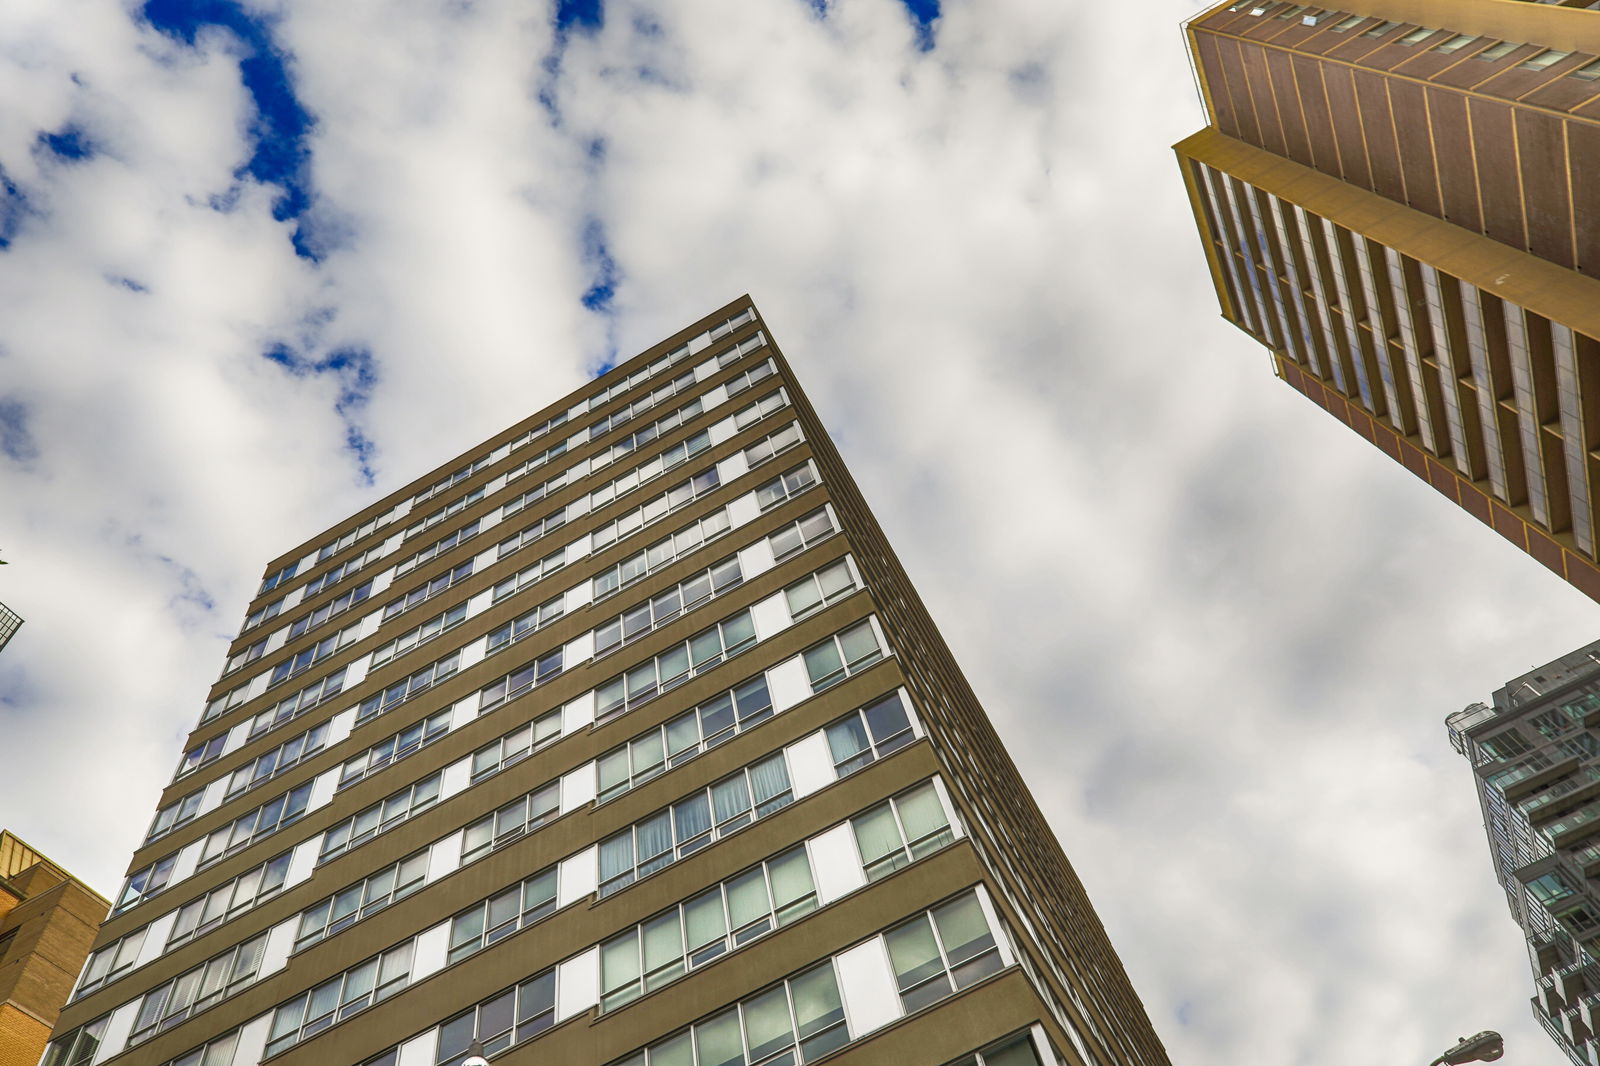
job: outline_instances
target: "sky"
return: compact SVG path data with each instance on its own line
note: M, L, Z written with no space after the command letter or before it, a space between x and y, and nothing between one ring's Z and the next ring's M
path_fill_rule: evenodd
M1464 1033L1500 1029L1518 1066L1565 1062L1530 1016L1526 952L1494 879L1467 764L1449 748L1442 719L1518 674L1598 637L1596 607L1273 377L1264 350L1220 319L1170 145L1203 123L1178 28L1195 1L927 0L7 0L0 8L0 542L0 597L27 621L0 659L0 822L108 894L117 888L267 561L745 292L753 294L1083 879L1175 1064L1423 1064Z

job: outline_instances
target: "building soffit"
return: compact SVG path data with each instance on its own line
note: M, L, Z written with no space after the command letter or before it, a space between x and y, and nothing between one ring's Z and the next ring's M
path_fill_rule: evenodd
M1600 282L1478 234L1260 149L1208 127L1174 146L1179 155L1205 164L1464 281L1504 301L1514 304L1600 340Z

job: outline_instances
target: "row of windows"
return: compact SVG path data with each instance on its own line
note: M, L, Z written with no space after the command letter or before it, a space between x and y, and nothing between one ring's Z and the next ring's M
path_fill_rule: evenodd
M130 1046L179 1024L191 1016L244 989L256 980L262 963L268 935L263 933L225 951L196 967L148 992L139 1000L128 1041Z
M459 668L461 653L457 650L389 685L381 691L370 695L359 704L355 720L357 726L365 723L429 689L455 674Z
M291 623L286 640L293 641L308 631L362 603L370 596L373 582L369 580L339 595L320 607Z
M342 766L337 788L341 790L392 765L445 735L451 727L452 711L447 708L401 730L345 762Z
M493 587L492 602L498 603L552 574L563 567L566 561L566 548L564 547L499 582Z
M506 623L492 631L486 636L485 655L492 655L549 625L563 616L565 609L565 595L557 595L513 620Z
M264 1054L270 1057L402 990L408 984L413 960L414 941L407 941L324 982L275 1009Z
M552 866L456 915L451 923L446 964L451 965L554 913L557 908L557 868Z
M710 448L711 439L709 430L703 430L669 448L610 482L592 491L588 497L590 510L596 510L660 477Z
M566 520L564 508L549 514L525 527L517 533L501 541L497 547L497 561L536 542L547 534L562 527Z
M381 558L383 554L383 545L378 545L335 566L307 582L300 593L302 602L352 575L371 562Z
M595 656L599 657L672 621L707 602L716 596L741 584L743 576L738 556L734 555L722 560L703 571L656 595L595 628Z
M697 378L693 371L688 371L594 422L588 429L588 440L592 442L616 428L693 386ZM590 410L594 410L603 401L598 395L590 401Z
M385 605L382 620L386 622L406 611L436 596L471 576L474 571L475 559L468 559L446 572L435 577L429 581L412 589L408 593Z
M391 829L438 802L442 781L442 770L436 772L403 788L385 799L330 827L322 836L318 859L319 864L325 863Z
M467 620L467 603L463 602L416 626L374 650L369 657L369 669L386 663L392 659L407 654L416 648L449 631Z
M178 909L163 954L195 937L203 934L244 913L281 890L286 881L292 853L285 851L213 889Z
M591 552L597 552L649 525L714 490L721 485L717 467L712 466L594 530L590 536Z
M598 801L603 802L622 794L687 761L772 716L773 706L766 677L761 674L704 702L601 756L597 761Z
M204 838L199 857L199 867L204 867L238 851L296 821L305 814L312 789L312 782L307 782L244 814L232 822L213 831Z
M409 525L404 532L406 540L419 533L436 526L448 518L458 514L472 504L482 499L485 493L481 486Z
M687 972L817 909L817 894L806 847L802 844L697 896L601 944L601 1011L610 1010L684 976Z
M310 906L302 912L296 934L294 950L299 951L321 940L334 935L358 921L417 891L425 884L429 852L425 849L376 872Z
M757 637L751 610L746 608L659 654L631 668L596 687L596 720L633 709L686 681L697 674L715 667L734 655L755 645Z
M773 360L768 360L756 366L729 379L726 385L728 397L734 397L776 373Z
M460 483L468 479L486 466L490 461L491 455L484 455L438 480L413 496L411 503L414 507Z
M490 853L514 842L558 817L560 813L560 781L554 781L508 803L468 825L465 829L462 841L461 861L463 865L476 861Z
M481 519L473 519L455 530L445 535L435 542L397 563L394 568L394 577L398 578L460 545L478 533L481 526Z
M297 676L353 643L360 637L362 625L358 622L303 649L275 666L268 679L268 688L284 681Z
M596 601L612 594L653 572L693 552L711 540L729 531L732 525L725 507L692 523L596 575L592 582L592 597Z
M678 409L653 421L598 452L591 458L590 466L591 473L629 455L702 413L704 409L702 399L697 397Z

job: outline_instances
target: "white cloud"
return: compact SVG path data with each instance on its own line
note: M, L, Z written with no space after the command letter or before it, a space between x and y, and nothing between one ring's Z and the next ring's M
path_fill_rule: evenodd
M1200 123L1175 24L1194 4L945 3L935 51L924 54L894 0L837 0L820 22L803 2L609 3L603 32L572 37L551 82L552 26L511 0L319 3L265 2L316 127L310 143L315 227L332 241L320 266L295 257L271 188L243 182L233 211L209 208L249 156L250 103L225 36L189 51L132 22L123 4L7 5L0 34L0 164L36 209L0 260L0 398L22 404L35 458L0 461L2 598L29 620L0 660L0 736L26 759L0 786L7 824L108 891L115 888L263 567L274 555L573 388L607 353L608 328L625 357L746 290L755 296L1062 839L1175 1062L1341 1064L1358 1038L1365 1062L1425 1061L1462 1032L1499 1027L1524 1064L1560 1061L1527 1012L1527 963L1492 876L1467 767L1446 746L1442 715L1592 637L1592 606L1275 380L1255 344L1219 322L1169 144ZM377 383L354 417L374 446L375 486L363 485L336 406L348 379L289 373L260 354L280 341L314 362L345 346L371 350ZM598 219L621 273L611 325L578 304L594 277L583 232ZM101 154L67 165L35 152L37 135L79 123ZM539 102L553 88L561 124Z

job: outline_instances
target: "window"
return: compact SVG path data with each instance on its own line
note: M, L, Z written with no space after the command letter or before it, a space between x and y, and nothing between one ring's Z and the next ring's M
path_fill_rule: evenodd
M1568 72L1568 77L1591 81L1600 79L1600 60L1596 60Z
M240 706L245 702L248 690L248 684L238 686L211 701L202 713L201 722L203 724L219 716Z
M222 676L230 674L238 669L259 659L266 649L268 638L263 638L232 656L226 661Z
M1501 41L1475 54L1474 58L1487 61L1496 61L1504 57L1522 46L1520 42Z
M833 964L830 960L749 998L726 1010L625 1059L615 1066L730 1066L758 1063L762 1066L783 1066L812 1062L844 1046L850 1039Z
M522 695L560 675L564 668L564 645L544 653L479 691L479 714L484 713Z
M280 598L260 608L248 615L240 631L242 633L277 616L284 604L284 599Z
M803 652L804 663L814 694L830 687L879 660L883 654L870 619L865 619Z
M467 602L462 603L431 618L376 649L372 652L369 667L376 667L404 654L463 623L467 618Z
M561 440L539 453L532 456L513 467L507 471L506 479L508 483L523 477L564 454L567 449L567 440Z
M446 709L416 723L376 744L343 764L338 784L340 790L390 766L443 736L451 729L452 710Z
M588 432L588 438L591 442L694 385L696 377L692 371L686 371L667 383L604 416L591 425ZM614 386L589 400L589 410L593 411L613 397L622 393ZM624 386L632 384L633 380L631 375L627 382L617 383Z
M595 657L601 656L673 620L742 582L743 577L739 561L737 555L722 560L711 567L606 622L595 629Z
M1574 894L1575 890L1558 871L1552 871L1527 882L1527 888L1541 904L1548 905Z
M467 826L463 837L461 863L465 865L517 840L550 822L560 814L560 781L555 781L513 801Z
M139 1043L186 1020L191 1016L242 990L254 982L259 972L268 935L264 933L231 948L147 993L139 1000L128 1041L129 1046Z
M265 753L233 772L229 779L224 802L288 770L321 751L325 744L329 725L324 722Z
M406 528L404 536L407 539L438 524L447 518L459 513L468 506L482 499L485 491L480 487L459 498L447 505L414 522Z
M1553 49L1547 49L1518 64L1519 68L1542 71L1567 58L1574 53L1570 51L1564 51Z
M1368 16L1354 15L1346 18L1331 27L1334 32L1344 33L1365 21ZM1246 7L1251 0L1245 0Z
M438 800L442 776L441 770L393 794L384 800L333 826L323 835L318 863L324 863L362 844L432 806Z
M665 538L597 575L592 583L593 599L598 600L613 593L646 575L687 555L711 540L727 532L731 525L726 509L721 509Z
M671 447L611 482L591 492L589 497L591 510L596 510L611 503L616 499L652 481L677 467L710 447L710 431L702 431Z
M268 592L287 581L293 578L298 569L298 562L293 562L265 578L258 592L258 596Z
M565 507L552 513L532 523L516 534L499 542L497 549L497 561L536 542L549 533L565 525Z
M486 1055L493 1056L511 1046L539 1035L554 1024L555 1002L555 972L552 968L496 995L444 1023L438 1030L435 1063L439 1066L462 1066L473 1040L480 1041Z
M769 359L754 367L730 378L726 385L726 394L731 398L736 396L758 383L774 375L775 367L773 361Z
M1467 45L1477 40L1479 36L1470 34L1461 34L1450 37L1435 46L1435 50L1449 54L1459 51Z
M385 514L368 520L368 521L338 537L333 541L321 547L317 554L317 562L321 563L336 554L352 546L358 541L373 533L389 517Z
M472 765L472 782L475 783L512 765L557 739L561 736L562 717L561 710L557 708L489 743L474 753Z
M798 621L845 597L856 589L855 578L846 559L841 559L805 577L784 589L791 620Z
M748 466L753 467L765 462L799 444L803 440L798 423L791 423L782 429L765 437L746 448L744 453Z
M279 891L285 883L292 852L285 851L179 908L164 949L169 951L197 935L201 935L242 914Z
M204 795L204 789L188 795L176 802L158 810L146 838L147 843L192 820L199 811Z
M1532 746L1516 727L1511 728L1479 741L1479 747L1492 756L1499 759L1511 758L1533 750Z
M420 694L455 674L459 665L460 651L455 651L405 678L391 684L383 690L364 699L359 706L355 722L358 726L392 709L401 703Z
M599 757L597 764L599 788L598 798L602 803L657 776L669 767L675 767L771 716L773 708L765 676L759 675Z
M265 1051L268 1057L283 1051L403 989L408 982L412 963L413 941L407 941L344 972L278 1007L274 1013Z
M369 580L341 594L310 613L298 619L290 625L287 637L290 641L297 639L309 630L363 602L370 596L373 582Z
M863 813L852 820L852 826L868 882L875 881L950 844L954 838L946 812L932 783L927 782Z
M560 618L564 612L565 595L558 595L510 622L490 632L487 637L486 655L498 652Z
M349 886L309 907L301 913L294 949L298 951L342 931L359 920L415 892L425 884L428 865L428 850L424 849Z
M322 574L310 580L303 589L301 597L302 602L325 590L364 567L368 563L382 557L383 546L379 545L355 556L346 561L331 568Z
M1556 710L1548 710L1532 717L1529 722L1541 735L1550 740L1557 739L1574 728L1574 724L1567 718Z
M454 917L452 921L446 965L453 964L554 913L557 908L557 867L553 866L471 907Z
M964 1057L950 1066L1042 1066L1037 1051L1030 1033L1022 1032L1007 1038L976 1053Z
M597 552L634 533L712 491L721 484L717 467L713 466L676 485L661 494L621 515L611 522L596 529L590 535L592 552Z
M1409 47L1414 46L1431 37L1439 31L1425 27L1416 29L1401 37L1397 43Z
M768 538L776 560L780 561L799 551L812 546L836 532L836 527L827 508L819 508L809 514L779 529Z
M780 389L773 392L747 405L736 412L732 417L735 431L742 431L786 406L787 402L786 394Z
M1379 23L1364 32L1362 36L1369 37L1382 37L1403 24L1401 22L1393 20L1387 20Z
M901 694L895 693L863 709L855 711L827 726L826 733L837 776L842 778L907 745L916 739Z
M511 577L501 581L494 586L492 601L496 603L534 584L562 568L566 560L566 549L562 548L541 560L528 566Z
M695 635L688 640L632 668L596 688L596 720L632 709L755 645L757 639L751 611L744 609Z
M306 811L312 788L312 782L308 782L243 815L230 824L218 828L205 837L199 860L201 868L240 850L300 818Z
M817 480L809 462L791 470L754 490L759 509L765 511L789 499L814 485Z
M995 936L990 929L975 891L970 891L887 932L884 936L904 1008L909 1013L925 1007L994 973L1003 966Z
M436 577L426 584L417 587L404 596L391 602L385 606L383 616L384 622L442 592L473 574L475 560L469 559L450 570Z
M279 663L273 669L268 682L269 687L301 674L313 666L325 660L339 650L357 640L360 634L361 624L357 623L308 647Z
M480 520L475 519L466 523L458 529L446 535L433 544L396 564L394 574L397 578L454 548L477 534L480 529Z
M253 740L273 729L313 709L342 691L346 667L341 667L320 680L252 717L247 740Z
M79 998L116 979L134 967L150 927L146 926L91 954L87 960L75 998ZM0 950L0 958L5 953Z
M602 841L599 850L600 874L599 896L605 897L794 801L784 756L780 751Z
M121 913L161 892L167 885L177 857L174 853L140 869L129 876L119 897L113 913Z
M106 1015L66 1034L51 1043L40 1066L89 1066L94 1060L109 1017Z
M702 413L703 407L701 399L696 398L684 406L620 439L598 453L591 459L590 468L591 473L636 451Z
M491 457L486 455L481 457L433 483L413 496L412 501L413 507L467 479L485 467L489 462Z
M543 482L524 490L522 494L506 501L501 508L501 518L504 520L520 513L546 497L551 493L563 487L567 482L567 472L562 472Z
M514 452L527 445L568 421L568 415L567 411L562 411L541 423L531 428L512 441L509 449Z
M240 1031L236 1029L172 1060L168 1066L230 1066Z
M680 977L689 971L813 911L817 905L814 881L806 850L803 844L698 895L692 899L604 943L601 947L602 988L601 1011L613 1009Z

